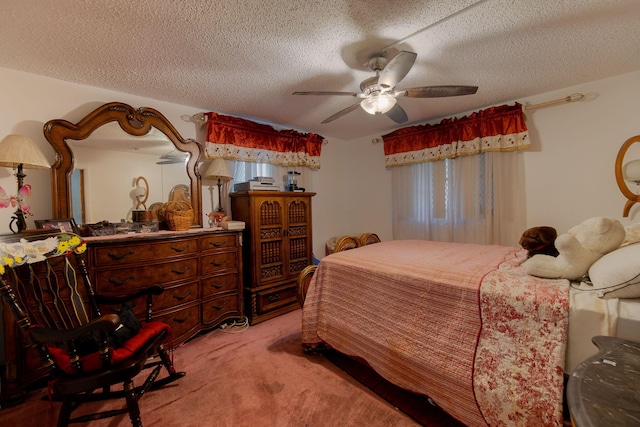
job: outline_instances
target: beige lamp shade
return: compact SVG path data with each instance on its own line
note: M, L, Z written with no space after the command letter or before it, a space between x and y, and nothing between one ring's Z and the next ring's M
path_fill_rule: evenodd
M14 134L10 134L3 139L0 143L0 166L16 168L21 164L26 169L46 169L51 167L50 163L42 152L37 146L32 139L26 136Z
M633 182L640 183L640 160L634 160L627 163L623 166L623 175L625 180Z
M218 157L213 159L208 165L202 175L203 178L208 179L217 179L221 181L230 181L233 177L228 169L226 161L222 158Z

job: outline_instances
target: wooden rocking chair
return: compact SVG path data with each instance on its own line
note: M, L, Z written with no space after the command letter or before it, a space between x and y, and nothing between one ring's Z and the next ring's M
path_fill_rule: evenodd
M160 286L153 286L123 298L102 298L94 293L82 254L87 247L76 234L46 231L37 233L24 233L0 237L0 296L13 315L19 328L33 343L49 373L49 387L54 399L63 401L57 425L61 427L76 422L84 422L128 413L134 427L142 426L138 400L147 390L161 386L184 376L184 372L176 372L164 343L169 340L170 328L166 323L150 321L153 295L159 295L164 289ZM139 325L140 330L116 348L113 343L116 329L125 327L117 314L100 314L100 304L122 304L146 294L147 308L146 321ZM80 416L72 419L71 414L83 402L123 396L126 400L126 408ZM153 368L142 385L135 387L132 379L145 368ZM123 384L123 391L110 391L110 385ZM166 368L168 376L157 380L162 367ZM149 362L157 353L159 360Z

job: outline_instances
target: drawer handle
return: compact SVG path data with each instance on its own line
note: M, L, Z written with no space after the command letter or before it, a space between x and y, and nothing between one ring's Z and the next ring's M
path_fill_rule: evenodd
M216 267L219 267L227 263L227 259L226 258L220 262L212 261L211 260L210 264Z
M280 294L278 293L271 295L267 298L269 302L275 302L280 300Z
M181 318L175 318L174 316L173 321L176 323L183 323L190 318L192 314L190 313L188 313L185 317Z
M224 246L227 242L227 240L223 240L225 241L216 241L208 242L212 245L217 247Z
M174 273L179 274L183 274L190 270L190 267L188 266L182 270L172 269L171 271Z
M125 258L130 255L133 255L135 251L131 250L129 252L122 254L119 255L119 254L109 252L108 255L108 256L117 260L121 260Z
M188 297L193 292L190 290L183 295L173 295L173 298L181 301Z
M212 305L212 308L218 310L220 310L224 308L228 303L228 301L226 301L221 304L222 305Z
M135 280L135 276L132 275L127 278L123 280L119 280L115 278L111 278L110 277L109 282L114 283L114 284L119 286L124 284L131 280Z
M219 284L214 282L209 285L213 287L216 289L220 289L227 285L229 282L230 281L226 280L225 281Z
M187 244L182 247L171 246L171 249L177 252L182 252L190 247L190 244Z

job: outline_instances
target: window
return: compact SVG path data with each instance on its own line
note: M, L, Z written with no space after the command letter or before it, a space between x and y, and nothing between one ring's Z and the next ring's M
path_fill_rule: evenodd
M488 152L480 154L392 168L393 210L393 233L395 239L415 239L492 244L517 245L518 239L524 227L525 213L524 204L522 154L518 152L507 152L499 153Z
M233 168L232 173L234 182L245 182L257 177L276 177L275 172L276 166L271 164L237 161L233 161Z
M301 175L297 175L297 187L303 188L307 191L313 191L313 181L312 183L313 173L308 167L288 167L264 163L260 163L237 161L233 161L233 168L232 173L234 183L241 182L245 182L256 177L273 177L281 190L286 190L288 172L293 171L297 172Z

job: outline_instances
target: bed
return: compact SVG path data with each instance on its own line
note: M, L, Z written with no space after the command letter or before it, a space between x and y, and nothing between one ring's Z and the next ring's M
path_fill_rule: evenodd
M599 299L593 293L574 289L567 280L542 279L527 275L521 265L526 259L526 251L515 247L406 240L382 242L332 254L321 261L309 283L303 308L302 341L306 347L328 346L347 355L363 360L387 380L410 391L428 396L441 408L468 426L524 425L529 426L559 426L563 424L562 409L564 374L598 350L590 342L593 335L638 334L640 303L636 300Z

